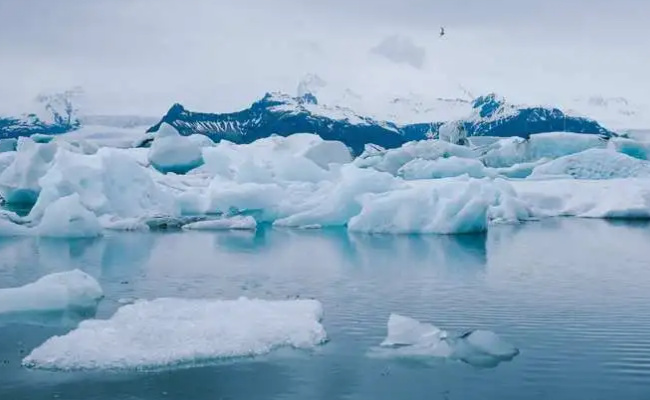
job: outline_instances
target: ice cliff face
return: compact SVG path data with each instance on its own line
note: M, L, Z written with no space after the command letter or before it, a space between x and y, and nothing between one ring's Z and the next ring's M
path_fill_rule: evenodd
M320 105L313 94L307 92L298 97L277 93L269 93L245 110L232 113L204 113L189 111L179 104L174 104L160 122L150 128L148 132L156 132L163 122L172 125L183 135L198 133L204 134L216 141L223 139L238 143L250 143L257 139L275 134L285 136L297 133L315 133L327 140L337 140L343 142L357 154L362 152L365 145L370 143L387 148L396 148L409 141L436 137L440 128L446 121L433 121L424 123L402 124L365 117L343 107ZM568 132L598 134L609 137L616 135L593 120L568 115L555 108L515 106L494 94L476 98L471 104L471 113L457 122L465 129L467 136L497 136L502 137L517 136L526 138L531 134L547 132Z

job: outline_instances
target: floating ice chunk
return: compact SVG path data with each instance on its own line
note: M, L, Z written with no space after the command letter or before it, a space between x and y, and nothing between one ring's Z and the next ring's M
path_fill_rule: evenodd
M364 168L373 168L380 171L388 172L395 175L402 166L415 159L432 160L454 156L462 158L474 158L478 155L471 148L454 144L439 140L426 140L405 143L400 148L385 150L369 147L353 162L356 166Z
M447 234L481 232L486 231L489 223L494 221L503 222L515 222L529 218L530 214L525 204L516 198L516 194L506 181L498 180L494 181L456 178L452 179L413 181L409 188L378 194L366 194L362 200L362 211L349 220L348 230L358 232L403 234L420 233L432 233Z
M203 363L219 359L262 355L281 347L291 347L301 349L310 349L326 341L326 333L320 322L322 315L322 305L316 300L271 301L241 298L234 301L162 298L150 301L140 301L121 307L109 320L91 320L82 322L77 329L63 336L52 337L24 358L23 365L36 368L70 370L87 369L144 369Z
M4 170L0 171L0 194L8 203L21 204L34 204L40 192L39 179L46 173L52 162L57 149L57 145L53 143L42 144L36 143L31 138L21 137L18 141L16 153L12 163L7 166Z
M47 275L34 282L21 287L0 289L0 314L27 312L37 312L67 310L78 310L82 311L96 308L103 295L102 289L97 281L87 274L79 270L74 270Z
M281 204L278 213L282 216L274 222L275 226L295 227L320 226L344 226L350 219L361 211L361 197L369 193L382 193L406 186L403 181L395 178L390 174L368 169L358 168L350 164L339 167L333 174L333 181L322 182L315 190L299 190L294 186L294 190L288 191L287 200Z
M193 230L255 230L257 225L256 220L250 216L235 216L214 220L210 220L194 222L183 226L184 229Z
M543 217L562 216L572 216L592 218L627 218L631 219L650 218L650 180L646 179L627 178L625 179L593 180L559 179L555 180L526 180L511 182L519 198L526 202L532 209L535 216Z
M437 343L447 336L445 332L431 324L418 321L412 318L393 313L389 316L388 325L388 333L386 338L381 344L381 346L398 346L413 345L425 343Z
M430 324L420 322L414 319L395 314L389 316L387 337L379 346L385 348L377 354L389 357L443 358L462 361L475 366L484 367L493 367L504 361L509 361L519 354L518 349L498 336L494 332L482 330L473 330L460 335L453 335Z
M63 238L79 238L96 237L102 235L102 228L96 216L82 205L80 199L79 195L75 193L57 200L46 208L39 225L35 228L40 236Z
M538 179L542 177L563 176L569 176L576 179L603 179L641 177L646 178L650 177L650 162L645 160L640 160L621 153L605 149L590 149L582 152L562 157L536 167L529 177Z
M454 351L452 357L459 359L473 365L490 366L501 361L510 360L519 354L519 350L511 344L505 341L495 333L491 331L481 330L473 330L461 336L454 341L453 347Z
M203 150L203 158L205 162L204 170L216 176L241 183L269 183L283 181L317 182L327 178L330 164L340 164L351 161L350 151L342 143L322 140L318 135L304 134L298 134L287 137L273 136L258 140L250 144L242 145L237 145L223 140L213 148L207 148Z
M167 123L163 123L157 133L155 138L152 143L149 151L148 158L152 165L158 170L163 173L174 172L172 173L183 174L203 164L202 149L204 147L213 145L212 141L204 135L191 135L195 137L185 137L180 135L176 129Z
M439 139L444 141L449 142L454 144L463 145L467 143L467 133L463 121L453 121L442 124L438 130L438 135Z
M301 152L302 156L312 161L321 168L328 169L330 164L344 164L352 161L352 156L350 150L342 142L334 141L318 140L312 137L312 140L307 148Z
M545 163L549 161L549 159L544 158L539 160L531 162L525 163L515 164L509 167L493 168L489 168L487 169L501 176L509 178L521 179L526 178L532 174L534 168Z
M108 214L125 218L146 216L154 214L171 215L179 214L176 203L172 195L153 181L150 173L121 149L101 148L95 155L76 154L62 149L57 152L54 162L44 176L40 179L41 193L28 218L38 220L52 203L60 198L74 193L78 194L83 206L98 216Z
M480 178L497 175L492 171L484 167L480 160L464 158L453 156L448 158L440 158L433 160L415 159L407 163L398 170L397 175L409 180L422 179L435 179L465 175L475 178Z
M490 146L489 150L484 154L481 158L485 165L489 167L508 167L516 164L533 162L544 158L551 159L580 152L592 148L603 148L607 146L607 140L599 135L584 134L560 132L550 132L530 135L529 139L514 137L503 139Z

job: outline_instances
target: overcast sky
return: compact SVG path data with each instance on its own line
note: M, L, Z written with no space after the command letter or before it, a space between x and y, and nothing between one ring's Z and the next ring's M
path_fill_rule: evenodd
M547 100L555 97L588 95L623 96L640 101L650 93L649 67L650 51L650 0L230 0L0 0L0 111L20 111L39 93L82 86L86 92L83 102L87 112L160 115L175 101L205 111L226 111L239 109L271 89L294 93L302 76L315 72L331 85L370 95L395 95L415 93L431 96L459 96L461 86L474 94L496 91L523 101ZM440 40L438 31L444 25L448 34Z

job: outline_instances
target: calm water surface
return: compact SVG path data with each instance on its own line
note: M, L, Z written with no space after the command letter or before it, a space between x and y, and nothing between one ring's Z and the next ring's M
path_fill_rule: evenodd
M67 332L75 322L55 320L0 319L0 399L183 399L459 399L650 400L650 225L574 219L495 227L488 235L403 237L351 235L342 230L324 231L299 231L264 229L254 233L121 233L94 240L0 239L0 287L20 286L49 273L79 268L98 278L107 294L98 311L99 319L111 316L124 298L189 297L230 298L241 296L281 299L298 296L319 298L325 308L324 322L331 341L313 353L283 351L256 359L159 372L47 372L20 368L20 358L51 336ZM366 352L384 338L389 313L398 312L453 330L480 328L493 330L522 350L517 358L491 369L480 369L461 363L374 359Z

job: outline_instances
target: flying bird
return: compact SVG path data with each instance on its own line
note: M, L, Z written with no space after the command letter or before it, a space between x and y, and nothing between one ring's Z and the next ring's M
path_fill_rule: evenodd
M443 37L445 35L445 31L444 27L441 27L440 30L440 35L438 36Z

